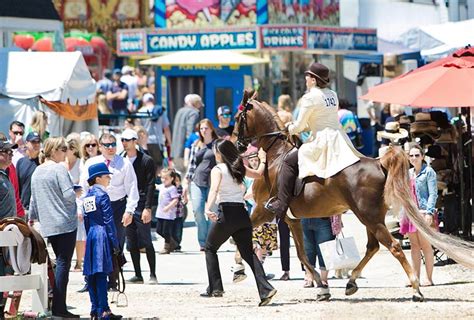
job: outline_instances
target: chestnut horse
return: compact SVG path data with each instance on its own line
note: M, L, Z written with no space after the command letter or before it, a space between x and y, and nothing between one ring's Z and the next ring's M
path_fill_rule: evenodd
M409 182L409 161L404 151L398 147L393 147L380 159L362 157L359 161L327 179L308 177L302 192L291 201L290 208L292 213L297 219L284 218L291 230L299 259L321 288L320 276L309 263L304 251L302 227L299 218L329 217L333 215L340 214L350 209L365 226L368 238L366 254L353 271L346 287L345 295L353 295L358 289L356 281L365 266L379 249L379 242L387 248L403 267L412 285L414 301L423 301L424 298L419 288L419 281L407 259L398 241L393 238L385 225L385 216L390 205L397 212L402 209L416 226L419 231L423 233L432 244L460 263L471 268L474 268L474 246L470 243L436 232L424 223L411 197ZM267 166L264 179L256 179L253 185L253 194L257 205L252 214L251 220L254 227L272 220L275 216L264 208L265 201L276 194L279 167L284 156L294 147L289 141L284 127L275 111L268 104L251 99L251 93L245 90L241 110L236 116L236 123L232 138L242 152L250 141L256 140L257 146L263 148L267 153ZM325 298L329 298L328 292Z

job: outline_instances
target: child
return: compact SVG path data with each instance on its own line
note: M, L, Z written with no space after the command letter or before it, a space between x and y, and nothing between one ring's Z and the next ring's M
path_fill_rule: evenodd
M181 247L180 244L182 240L183 225L186 218L186 205L188 201L187 197L187 193L181 184L181 177L176 171L176 177L175 181L177 190L179 197L176 213L176 219L174 220L173 233L173 237L177 243L177 247L174 251L181 251Z
M164 249L158 253L162 254L168 254L175 250L178 244L173 235L174 221L176 217L177 206L179 201L179 195L176 186L176 174L174 170L168 169L163 169L161 172L161 176L162 184L158 186L159 194L159 198L156 216L158 219L156 232L165 239Z
M123 317L113 314L108 306L107 293L107 277L113 270L112 255L119 252L119 246L116 233L110 199L106 191L106 187L110 184L110 173L105 163L99 163L90 166L88 170L89 174L88 184L91 186L83 202L84 214L84 221L87 234L86 245L86 250L84 258L83 273L87 278L88 287L91 303L91 317L95 319L101 318L110 319L119 319Z

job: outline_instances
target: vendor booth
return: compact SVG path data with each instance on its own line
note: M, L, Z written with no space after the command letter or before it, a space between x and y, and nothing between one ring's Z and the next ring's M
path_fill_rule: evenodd
M216 120L218 107L224 105L236 109L242 97L242 89L252 85L251 77L252 73L251 65L269 62L263 59L230 51L207 51L183 52L178 52L142 61L140 65L154 65L158 67L156 75L158 83L157 88L157 96L162 105L168 105L171 118L183 104L184 96L189 93L195 93L201 95L205 106L203 116L212 120Z
M4 51L0 54L0 114L0 131L7 132L9 124L14 120L18 120L28 125L35 110L44 110L48 115L49 123L48 130L52 136L64 136L73 131L77 132L86 131L97 133L98 129L96 104L94 104L96 87L95 82L92 78L83 57L80 52L32 52Z

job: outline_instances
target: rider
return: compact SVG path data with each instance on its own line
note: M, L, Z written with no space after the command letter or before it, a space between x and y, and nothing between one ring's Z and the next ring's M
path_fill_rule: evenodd
M285 215L293 197L295 181L297 177L301 179L314 175L326 179L358 161L362 155L354 148L350 140L341 127L338 118L338 98L336 93L328 88L329 82L329 68L319 63L313 63L305 73L307 91L300 100L300 111L296 122L286 124L289 134L295 135L305 131L311 131L311 136L300 148L291 150L284 158L278 177L278 196L270 198L266 203L265 208L281 218Z

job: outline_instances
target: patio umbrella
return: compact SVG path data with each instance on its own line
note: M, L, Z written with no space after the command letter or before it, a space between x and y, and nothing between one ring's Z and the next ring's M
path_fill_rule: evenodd
M459 50L450 56L436 61L402 75L392 80L369 89L368 93L359 98L379 102L393 103L417 107L432 107L436 106L447 107L459 107L474 106L474 48L469 47Z

